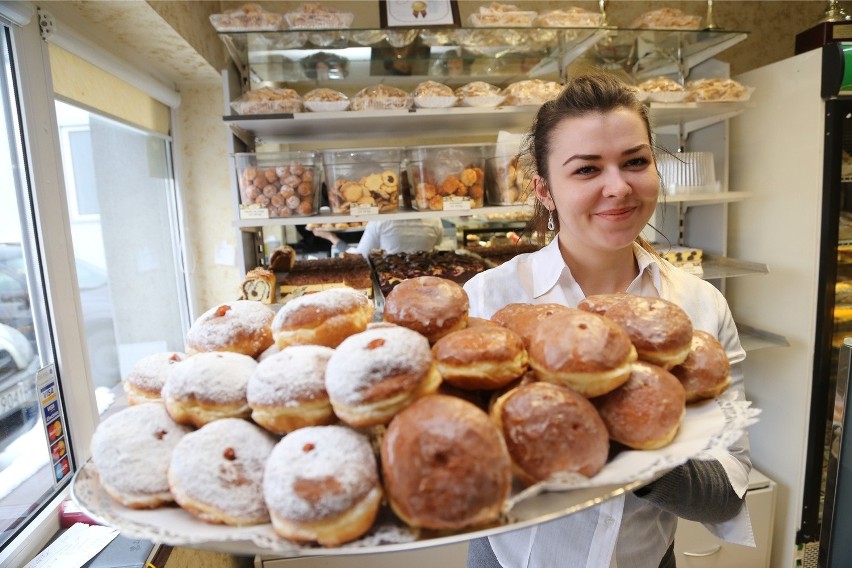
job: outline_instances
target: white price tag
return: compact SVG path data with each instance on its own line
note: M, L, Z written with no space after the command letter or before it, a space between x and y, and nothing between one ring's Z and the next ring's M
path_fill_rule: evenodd
M248 206L242 205L240 207L240 219L246 220L269 219L269 209L252 205Z
M361 205L352 205L350 208L350 215L354 216L375 215L379 213L379 209L377 206Z
M458 198L446 197L443 201L443 209L446 210L458 211L461 210L471 210L471 203L469 199L463 198Z

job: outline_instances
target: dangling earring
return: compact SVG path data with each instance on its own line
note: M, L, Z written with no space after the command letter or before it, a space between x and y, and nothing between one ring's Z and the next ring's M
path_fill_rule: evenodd
M547 210L549 211L547 224L547 228L550 232L555 230L555 225L553 217L553 211L551 210Z

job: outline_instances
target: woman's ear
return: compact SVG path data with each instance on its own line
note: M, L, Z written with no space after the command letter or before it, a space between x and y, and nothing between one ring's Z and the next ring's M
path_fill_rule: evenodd
M533 185L535 194L538 200L549 210L553 210L555 207L546 183L544 179L538 175L535 175L533 179Z

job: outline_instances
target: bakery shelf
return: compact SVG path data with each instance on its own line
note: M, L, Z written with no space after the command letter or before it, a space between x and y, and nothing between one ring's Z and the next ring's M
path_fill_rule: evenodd
M552 74L559 77L570 62L581 57L596 66L622 69L640 80L648 77L681 73L686 76L691 68L747 38L747 32L734 30L654 30L604 27L600 28L461 27L412 30L390 30L357 28L334 30L303 30L224 32L219 34L233 60L248 83L255 85L275 83L309 83L324 87L344 83L351 88L369 82L376 83L380 74L392 81L414 84L427 78L472 81L477 76L501 86L521 78ZM464 77L448 77L442 66L446 53L456 51L467 62ZM312 56L319 52L332 59L334 65L328 75L321 73L319 84ZM405 62L406 72L402 78L393 65ZM403 41L396 41L403 32L411 32L411 37ZM526 65L531 60L539 60L533 66Z
M744 276L764 274L768 274L769 270L768 266L765 264L746 261L705 253L702 259L703 279L708 280Z
M773 347L789 347L790 344L786 337L737 322L736 323L742 347L747 352L755 351L761 349Z
M478 136L494 133L498 130L526 131L530 127L538 106L516 106L488 108L468 107L455 107L444 109L423 109L327 112L315 113L310 112L269 115L229 115L222 118L238 137L251 146L252 141L246 138L261 138L264 142L285 143L297 138L301 141L339 141L341 132L345 132L348 140L365 140L386 137L389 131L404 136L457 136L462 123L465 135ZM652 103L649 108L651 121L655 131L662 133L676 133L680 123L684 125L685 133L728 119L744 111L750 103L730 102L704 102L700 103L674 103L670 104Z
M245 231L252 231L259 228L287 225L304 225L314 223L331 223L376 220L389 220L455 217L468 216L481 216L495 214L521 213L532 210L529 205L520 205L516 206L497 206L485 207L468 210L427 211L413 210L401 210L397 212L358 216L323 213L314 216L298 217L279 217L267 219L235 220L234 226Z
M660 198L660 204L664 205L679 204L684 207L730 203L744 200L752 196L752 192L732 191L726 192L689 193L670 195L666 195Z

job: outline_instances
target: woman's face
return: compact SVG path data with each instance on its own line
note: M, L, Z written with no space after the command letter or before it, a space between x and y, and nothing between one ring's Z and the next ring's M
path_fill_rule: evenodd
M645 124L639 114L626 109L618 109L604 114L597 113L563 120L552 132L548 160L549 178L546 185L540 177L535 180L536 195L559 218L561 243L569 248L580 247L604 251L617 250L629 246L644 228L655 208L660 184Z

